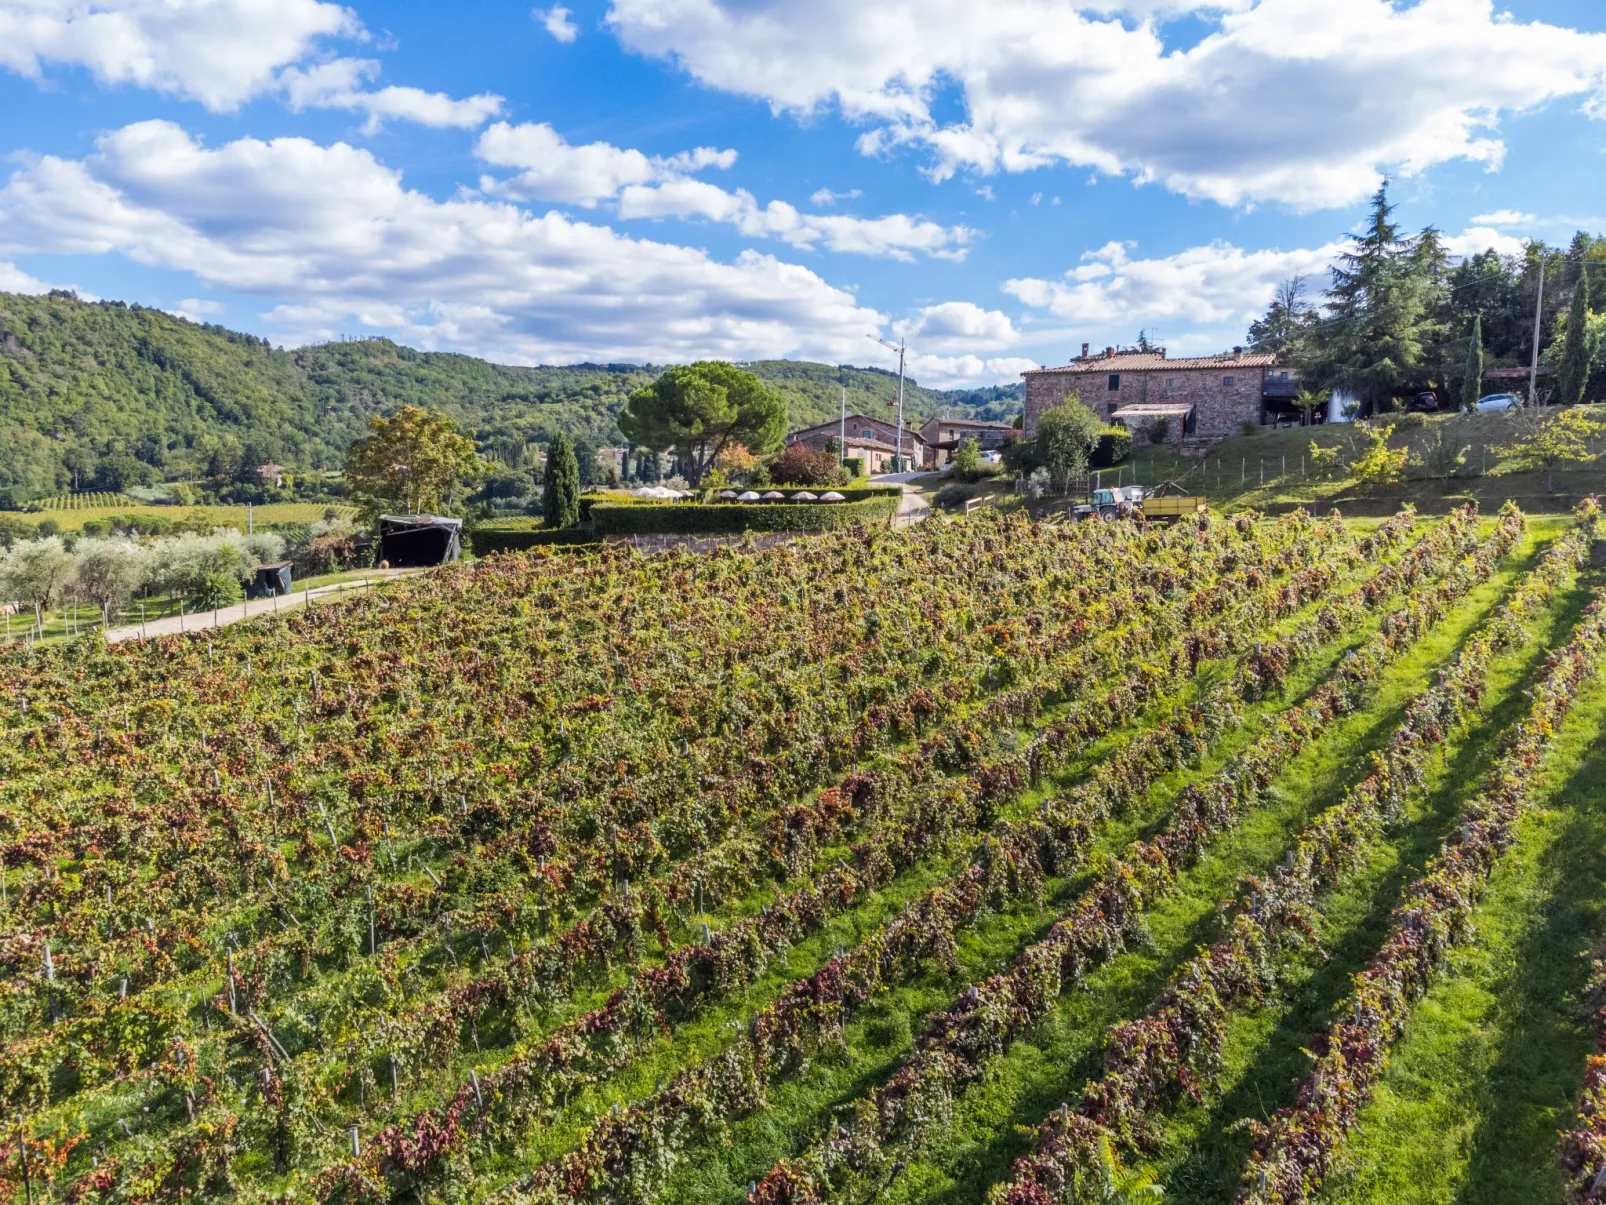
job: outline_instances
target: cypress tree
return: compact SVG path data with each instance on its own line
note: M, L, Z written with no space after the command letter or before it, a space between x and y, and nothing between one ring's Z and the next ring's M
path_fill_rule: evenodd
M579 522L579 466L572 447L566 437L559 433L548 444L546 467L543 476L543 503L544 525L549 528L571 527Z
M1469 413L1474 411L1481 392L1484 367L1482 336L1481 315L1476 315L1473 322L1462 384L1462 409Z
M1590 327L1589 284L1585 268L1582 264L1579 279L1574 289L1558 375L1561 403L1574 406L1583 399L1598 341L1593 337Z

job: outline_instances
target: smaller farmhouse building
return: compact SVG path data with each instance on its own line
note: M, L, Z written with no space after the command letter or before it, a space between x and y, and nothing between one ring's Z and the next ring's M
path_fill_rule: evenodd
M897 453L898 428L895 423L860 414L849 414L845 420L836 419L788 433L786 444L802 443L817 450L824 450L830 440L836 439L842 442L844 457L861 457L869 474L888 472ZM902 440L903 455L917 468L932 464L931 450L918 429L905 423Z
M974 439L982 450L1000 448L1009 439L1019 434L1013 424L965 418L934 418L926 422L919 430L926 445L932 451L932 462L936 467L948 463L964 440Z
M1031 369L1022 374L1027 388L1022 435L1032 438L1041 415L1073 395L1106 421L1124 421L1130 426L1159 417L1168 418L1172 432L1198 439L1218 439L1235 433L1243 422L1260 425L1299 413L1292 405L1297 389L1296 375L1273 354L1248 352L1238 348L1222 355L1171 359L1162 348L1154 352L1120 352L1108 347L1100 354L1090 354L1085 343L1080 357L1064 367Z

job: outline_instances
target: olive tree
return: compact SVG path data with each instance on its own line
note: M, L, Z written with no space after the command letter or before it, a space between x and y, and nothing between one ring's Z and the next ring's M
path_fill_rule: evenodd
M121 539L82 539L73 550L72 586L76 597L93 604L100 610L103 625L109 622L110 613L124 606L143 583L149 558L147 551L132 541Z
M59 537L52 536L41 539L16 543L0 564L0 591L10 600L31 607L37 621L41 622L44 609L62 598L72 583L73 558Z

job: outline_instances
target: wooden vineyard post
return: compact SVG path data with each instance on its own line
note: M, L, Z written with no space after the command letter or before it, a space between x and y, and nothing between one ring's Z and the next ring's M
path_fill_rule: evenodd
M28 1158L26 1132L20 1112L17 1117L17 1129L19 1153L25 1189L25 1200L28 1205L32 1205L31 1178L31 1172Z

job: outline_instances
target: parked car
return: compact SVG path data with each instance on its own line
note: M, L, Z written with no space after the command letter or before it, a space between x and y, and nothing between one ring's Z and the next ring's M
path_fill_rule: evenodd
M1416 394L1412 397L1407 407L1409 411L1421 413L1430 413L1437 412L1439 408L1439 400L1436 393L1432 391L1424 391Z
M1521 397L1514 393L1504 392L1482 396L1477 402L1475 408L1476 412L1500 411L1520 408L1523 403Z

